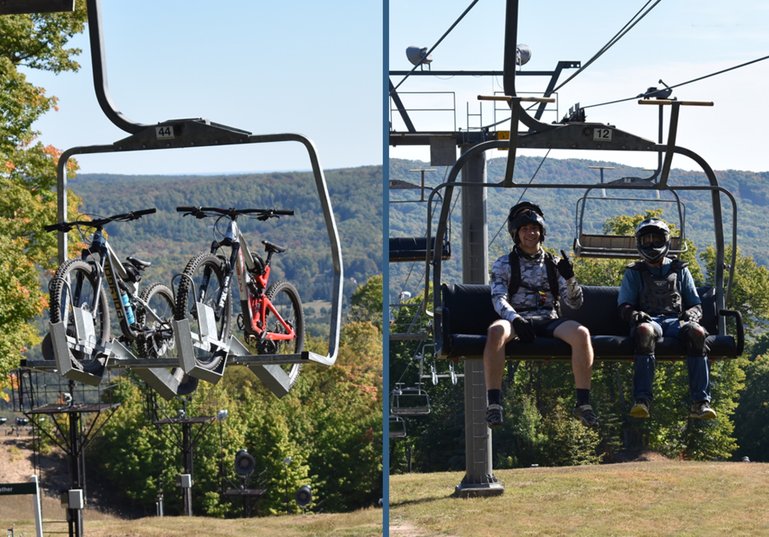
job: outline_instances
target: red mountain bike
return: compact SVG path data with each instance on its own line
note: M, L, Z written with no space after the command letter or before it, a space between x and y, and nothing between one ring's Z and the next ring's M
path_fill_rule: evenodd
M304 331L302 306L298 291L287 280L269 284L272 256L287 251L282 246L263 240L266 254L265 258L251 252L237 222L239 216L249 216L264 221L273 218L293 215L294 211L269 209L245 209L181 206L176 211L199 218L216 217L214 224L215 239L212 243L210 253L203 253L189 261L181 276L175 304L175 320L188 319L191 326L196 365L205 369L216 370L226 355L231 328L233 274L237 280L241 312L238 316L238 327L244 331L246 343L256 348L258 354L299 354L303 349ZM294 384L301 367L298 362L282 365L289 377L289 383ZM222 253L225 247L230 249L229 256ZM226 224L222 230L221 222Z

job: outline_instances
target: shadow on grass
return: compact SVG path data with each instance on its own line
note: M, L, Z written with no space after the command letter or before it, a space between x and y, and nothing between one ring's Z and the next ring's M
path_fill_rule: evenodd
M402 501L394 502L390 501L390 507L402 507L414 505L427 504L437 501L446 499L450 499L457 498L452 494L448 494L443 496L434 496L415 499L411 499Z

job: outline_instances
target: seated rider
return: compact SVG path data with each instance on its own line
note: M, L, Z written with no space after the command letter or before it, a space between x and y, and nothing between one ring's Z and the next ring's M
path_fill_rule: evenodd
M598 419L590 403L590 397L593 351L588 329L575 321L559 319L559 299L575 310L582 306L582 289L574 276L573 266L564 252L560 260L542 249L541 245L546 235L546 228L542 210L531 202L521 202L512 207L508 217L508 230L515 244L510 254L502 256L493 263L491 278L491 297L493 305L500 318L490 325L483 354L485 382L488 396L487 419L488 427L496 427L502 424L501 386L505 363L505 345L515 338L524 343L533 342L537 336L558 338L569 344L572 350L572 367L576 388L576 405L572 413L587 427L598 426Z
M638 225L635 232L637 249L643 259L626 267L618 298L619 313L622 319L630 324L635 347L634 364L633 393L635 402L630 411L630 416L638 418L649 418L655 363L655 346L657 339L664 336L677 338L686 344L690 395L692 402L689 417L697 419L716 419L716 413L710 406L708 351L706 340L708 333L699 323L702 316L702 306L691 274L685 262L667 257L670 246L670 230L666 223L656 218L647 218Z

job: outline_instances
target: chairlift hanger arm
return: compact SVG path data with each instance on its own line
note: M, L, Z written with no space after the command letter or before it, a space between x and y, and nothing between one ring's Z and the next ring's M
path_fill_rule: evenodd
M477 100L484 101L507 101L511 108L510 131L506 168L503 183L506 187L513 184L514 169L516 154L517 137L511 134L517 130L519 116L522 110L520 102L529 102L550 103L555 102L555 98L545 97L522 97L505 95L501 96L496 95L492 96L487 96L479 95Z
M98 103L109 120L122 130L134 134L140 131L147 126L132 121L123 116L121 112L115 109L109 96L105 70L105 63L101 19L99 10L100 0L86 0L92 65L94 86Z
M119 111L115 107L109 94L106 76L106 64L104 54L103 36L100 11L100 0L86 0L88 21L88 27L94 86L98 103L109 120L119 128L139 138L139 143L147 144L148 148L152 148L153 138L160 139L161 147L179 147L193 144L200 141L200 128L195 129L195 125L189 126L185 129L181 127L192 122L204 123L209 126L214 126L231 131L230 134L248 136L248 132L210 123L201 119L175 120L158 124L157 126L139 123L128 119ZM184 136L186 130L193 131L187 134L186 141L174 142L174 140ZM226 133L220 133L221 138ZM231 143L222 141L221 143Z

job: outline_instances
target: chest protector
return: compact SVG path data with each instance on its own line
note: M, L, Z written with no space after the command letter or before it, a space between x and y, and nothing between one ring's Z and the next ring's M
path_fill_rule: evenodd
M545 251L543 255L549 289L545 290L551 294L553 301L552 306L560 315L559 306L559 289L557 268L552 254ZM508 288L508 296L511 300L522 284L521 278L520 257L516 247L510 253L508 259L511 270ZM538 309L536 308L521 308L517 311L525 311L528 309ZM529 287L524 284L525 287Z
M679 315L682 311L682 299L681 290L682 270L688 265L676 259L671 263L668 274L664 276L657 276L652 273L646 263L641 260L628 267L641 273L642 287L639 294L639 308L651 315Z

